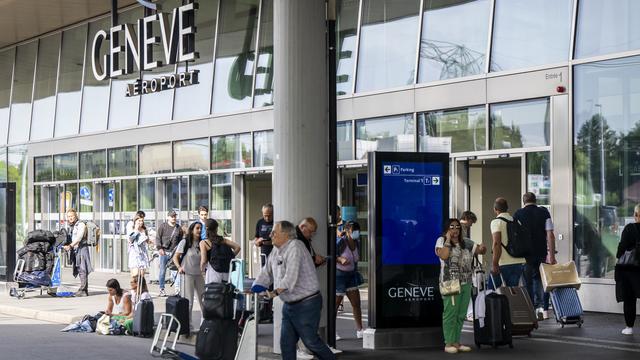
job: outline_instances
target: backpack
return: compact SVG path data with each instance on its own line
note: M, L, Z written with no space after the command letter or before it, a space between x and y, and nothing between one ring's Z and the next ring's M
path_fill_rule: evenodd
M209 252L209 263L213 269L217 272L222 273L228 273L230 270L230 262L235 256L232 249L228 246L224 244L219 244L212 242L211 248Z
M101 233L100 227L92 221L85 221L84 223L86 227L85 230L85 236L83 240L86 241L87 246L97 246L98 243L100 239Z
M533 253L532 248L532 239L531 232L518 220L511 221L501 217L496 218L506 222L507 226L508 245L501 244L508 254L516 258L521 258L529 256Z

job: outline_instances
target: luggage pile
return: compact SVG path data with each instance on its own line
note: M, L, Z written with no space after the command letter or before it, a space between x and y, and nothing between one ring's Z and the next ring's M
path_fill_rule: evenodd
M50 275L54 264L55 253L53 246L56 242L56 237L52 232L43 230L36 230L28 233L26 245L17 251L18 259L22 259L25 263L23 271L29 273L35 271L44 271Z

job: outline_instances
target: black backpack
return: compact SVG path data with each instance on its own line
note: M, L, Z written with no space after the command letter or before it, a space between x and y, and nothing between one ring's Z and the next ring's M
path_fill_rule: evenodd
M230 262L235 256L231 248L225 244L221 244L216 242L212 242L212 246L209 252L209 263L213 269L217 272L222 273L228 273L230 270Z
M502 246L510 256L517 258L521 258L529 256L533 253L532 248L532 239L531 232L518 220L509 220L502 217L496 217L499 219L507 223L507 228L508 243L506 246L502 242Z

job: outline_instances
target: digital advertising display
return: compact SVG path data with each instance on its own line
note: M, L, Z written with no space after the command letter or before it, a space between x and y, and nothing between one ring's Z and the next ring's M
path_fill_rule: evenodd
M374 152L369 154L369 213L370 235L370 268L371 284L369 321L372 328L434 327L442 325L442 303L438 286L440 262L435 253L435 244L442 231L442 226L449 213L449 157L447 153L418 153Z

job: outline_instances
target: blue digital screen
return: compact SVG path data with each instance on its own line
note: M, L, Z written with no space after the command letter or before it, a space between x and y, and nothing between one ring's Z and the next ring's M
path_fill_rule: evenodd
M399 162L382 162L381 170L381 217L382 259L383 265L439 264L439 260L436 255L434 249L436 240L441 234L441 228L444 220L443 207L445 198L443 182L449 180L444 178L444 164L440 162Z

